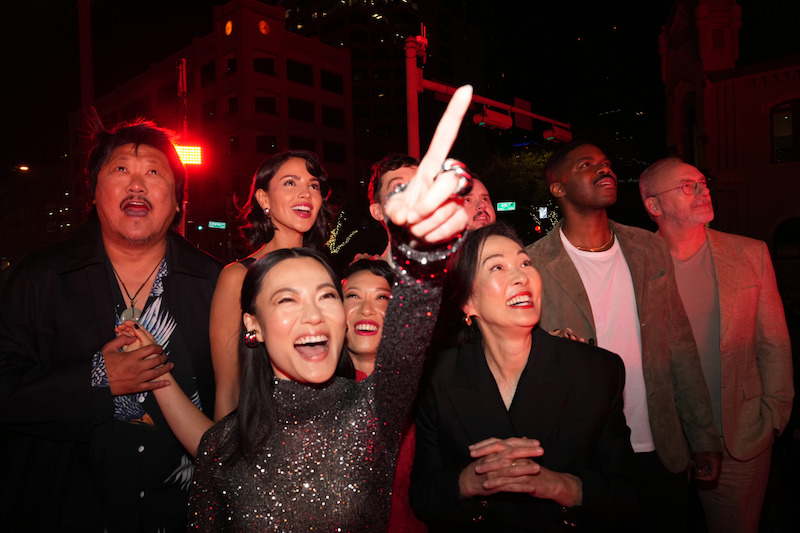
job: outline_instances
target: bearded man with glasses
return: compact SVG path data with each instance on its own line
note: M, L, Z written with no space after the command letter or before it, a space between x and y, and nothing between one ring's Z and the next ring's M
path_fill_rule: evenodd
M692 327L710 394L716 427L720 429L723 446L723 460L718 483L707 486L698 483L698 491L705 513L709 533L756 532L769 474L772 444L776 435L783 431L789 419L793 396L791 347L784 313L768 248L765 242L712 230L706 226L715 218L707 178L696 168L676 158L667 158L656 162L645 170L639 180L640 194L649 215L656 223L671 252L679 292Z

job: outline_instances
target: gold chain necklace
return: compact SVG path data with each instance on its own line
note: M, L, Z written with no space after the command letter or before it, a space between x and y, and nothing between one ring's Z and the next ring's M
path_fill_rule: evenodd
M575 248L581 251L592 252L606 251L612 244L614 240L615 235L613 231L612 231L610 236L608 240L602 245L594 248L586 247L575 245Z

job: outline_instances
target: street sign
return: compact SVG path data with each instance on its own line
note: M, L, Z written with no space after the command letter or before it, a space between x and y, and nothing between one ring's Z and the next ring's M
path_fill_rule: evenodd
M213 221L209 220L208 225L209 229L225 229L226 227L226 223L224 222Z
M497 205L497 210L498 212L503 211L514 211L516 208L516 203L514 202L498 202Z

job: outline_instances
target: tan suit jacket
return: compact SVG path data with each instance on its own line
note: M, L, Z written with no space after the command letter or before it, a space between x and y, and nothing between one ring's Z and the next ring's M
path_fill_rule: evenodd
M794 393L790 338L769 252L764 242L741 236L706 229L719 296L720 320L720 344L722 379L722 420L725 445L731 456L739 460L749 460L760 454L771 445L775 431L782 432L789 419Z
M672 260L665 242L651 232L609 221L624 254L632 279L640 325L643 369L650 424L656 450L664 466L673 473L687 469L691 453L722 450L719 433L714 426L709 396L692 331L677 289ZM542 314L540 324L545 330L570 327L579 336L593 343L597 341L591 305L579 274L563 246L559 235L560 223L549 234L526 248L543 281Z

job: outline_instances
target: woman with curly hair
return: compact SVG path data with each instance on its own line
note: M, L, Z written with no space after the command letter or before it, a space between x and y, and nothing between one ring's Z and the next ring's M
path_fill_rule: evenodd
M320 248L326 243L330 213L326 201L330 192L325 171L314 153L302 150L290 150L272 156L263 162L254 175L248 200L239 215L244 222L241 232L255 251L243 260L231 263L224 268L218 281L211 305L210 326L211 351L216 383L215 421L237 408L239 396L239 375L238 338L241 321L240 293L247 269L253 262L278 249L301 247Z

